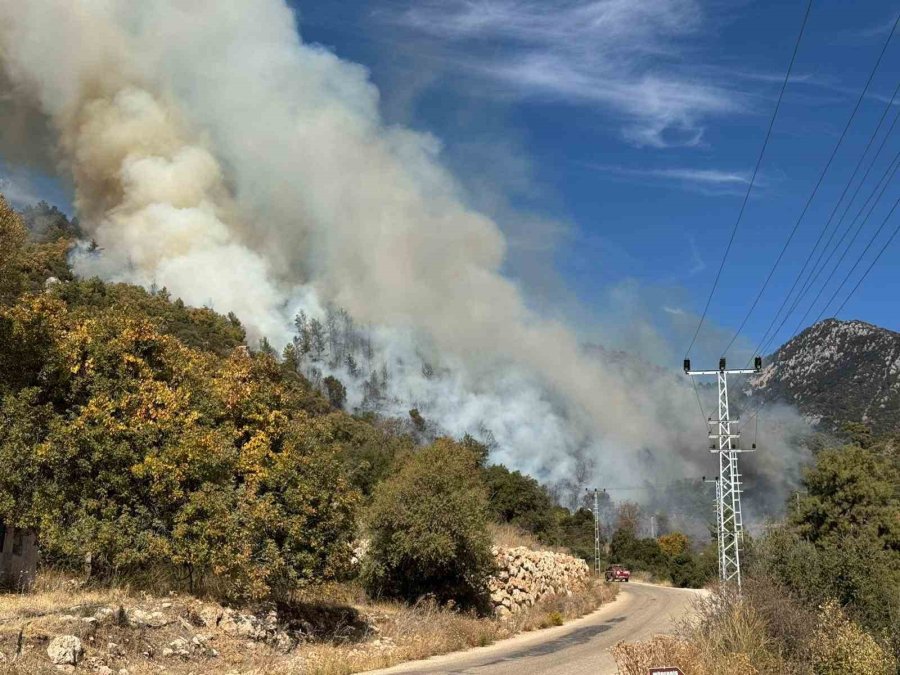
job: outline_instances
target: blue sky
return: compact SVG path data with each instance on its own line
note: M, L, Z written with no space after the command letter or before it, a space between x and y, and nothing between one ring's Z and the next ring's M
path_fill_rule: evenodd
M587 337L632 346L663 363L679 360L707 297L762 142L805 8L805 1L602 0L290 0L298 11L301 36L367 68L381 93L385 120L432 133L443 142L443 154L475 205L498 220L511 241L507 272L519 279L536 306L575 321ZM761 286L839 136L895 18L898 7L879 1L816 0L762 167L695 354L710 359L722 350ZM839 155L737 345L746 351L759 341L828 218L900 77L900 36L895 36ZM840 315L900 330L900 238L888 250ZM0 173L26 197L40 195L58 203L68 199L59 185L31 180L0 164ZM890 183L843 265L848 270L898 195L897 185ZM900 147L899 122L848 214L853 216ZM777 335L776 345L788 338L817 290L818 285ZM893 228L889 222L847 287L848 291ZM803 323L810 324L824 304L822 299ZM890 109L882 134L900 108Z
M703 308L757 156L802 19L806 2L694 2L686 0L571 0L553 3L531 0L398 0L390 2L297 2L302 36L368 67L381 92L387 120L431 132L443 140L445 157L478 204L498 219L511 238L510 269L534 295L563 306L594 308L599 324L609 312L630 312L661 327L675 342L685 334L670 322ZM816 1L761 170L710 311L712 324L701 340L711 354L722 349L749 308L823 168L890 31L897 9L889 2ZM746 346L758 342L811 250L896 86L900 72L900 36L895 36L842 148L744 333ZM885 254L841 314L900 330L900 239ZM900 146L899 122L833 242L837 241ZM847 270L881 222L898 192L891 183L840 269ZM778 343L789 336L818 289L818 284L783 326ZM891 221L847 286L848 291L890 232ZM830 294L828 290L804 323L811 323ZM897 108L893 108L881 130L885 132ZM862 165L865 171L880 137Z

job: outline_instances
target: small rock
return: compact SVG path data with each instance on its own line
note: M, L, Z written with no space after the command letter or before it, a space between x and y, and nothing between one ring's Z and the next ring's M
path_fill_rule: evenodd
M103 623L114 618L116 614L116 610L112 608L107 607L103 607L94 612L93 618L97 620L98 623Z
M197 613L202 623L207 627L212 627L217 626L222 617L222 612L218 608L212 607L205 607Z
M161 612L157 611L152 612L148 612L135 608L127 612L128 623L133 627L139 627L161 628L171 623L171 619Z
M63 635L53 639L47 648L47 653L50 658L51 662L57 665L68 665L75 666L82 658L84 654L84 650L80 639L73 635Z
M190 655L190 645L186 639L179 638L169 643L168 647L164 648L161 653L165 657L178 656L185 657Z
M99 675L113 675L113 670L109 666L103 665L97 668L95 672Z

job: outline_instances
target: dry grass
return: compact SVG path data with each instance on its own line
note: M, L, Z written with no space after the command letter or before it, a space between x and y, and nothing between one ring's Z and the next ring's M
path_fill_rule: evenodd
M752 675L774 673L781 675L797 675L857 673L861 675L890 675L895 672L896 665L888 650L847 618L835 604L827 605L818 612L802 606L773 583L751 579L745 584L743 598L732 590L720 588L696 601L695 619L680 626L678 637L658 637L643 643L619 644L612 650L621 675L644 675L652 667L678 666L687 675Z
M36 577L34 586L29 592L9 593L0 593L0 625L17 625L46 615L71 613L72 607L87 606L100 606L121 603L136 597L127 586L104 588L85 587L81 582L68 576L49 571L42 571Z
M518 547L525 547L534 550L545 550L560 553L570 554L570 550L564 547L558 547L548 546L540 542L534 535L511 524L507 523L490 523L488 527L493 544L509 548Z
M665 578L660 578L648 572L642 571L632 571L631 580L640 582L649 583L659 586L672 587L671 579Z
M64 576L43 571L31 593L0 595L0 654L0 673L12 675L58 673L46 657L46 646L56 635L73 634L82 639L87 659L79 669L89 672L104 664L116 671L126 666L130 675L146 675L163 671L176 675L218 672L299 675L342 675L477 646L484 646L517 633L553 626L586 614L616 596L616 586L598 583L570 596L549 598L529 609L502 620L483 618L424 601L412 607L400 603L368 601L360 588L352 584L330 584L296 594L295 606L308 617L342 611L357 615L364 629L349 632L333 622L329 629L316 632L315 639L301 645L285 656L263 643L257 643L193 623L198 604L196 599L174 595L157 597L131 591L127 585L113 588L87 588ZM97 625L79 621L102 607L139 607L149 610L163 606L174 619L170 625L157 629L135 629L116 621ZM209 645L219 653L216 657L192 655L189 660L162 656L162 649L177 638L189 640L198 633L212 636ZM110 653L108 643L118 644L115 655Z

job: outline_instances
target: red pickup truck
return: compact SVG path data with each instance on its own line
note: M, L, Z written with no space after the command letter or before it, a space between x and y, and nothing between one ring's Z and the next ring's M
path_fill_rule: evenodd
M605 572L605 580L608 582L628 582L630 578L630 571L621 565L610 565Z

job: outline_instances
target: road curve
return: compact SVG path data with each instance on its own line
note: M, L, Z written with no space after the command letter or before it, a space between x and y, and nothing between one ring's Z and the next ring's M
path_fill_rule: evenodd
M487 647L477 648L399 665L391 668L370 672L380 675L396 674L419 675L431 674L524 675L615 675L617 669L608 649L621 640L633 641L645 639L653 635L671 632L674 621L688 614L692 602L702 591L669 588L633 582L621 586L616 600L591 614L563 626L522 634Z

